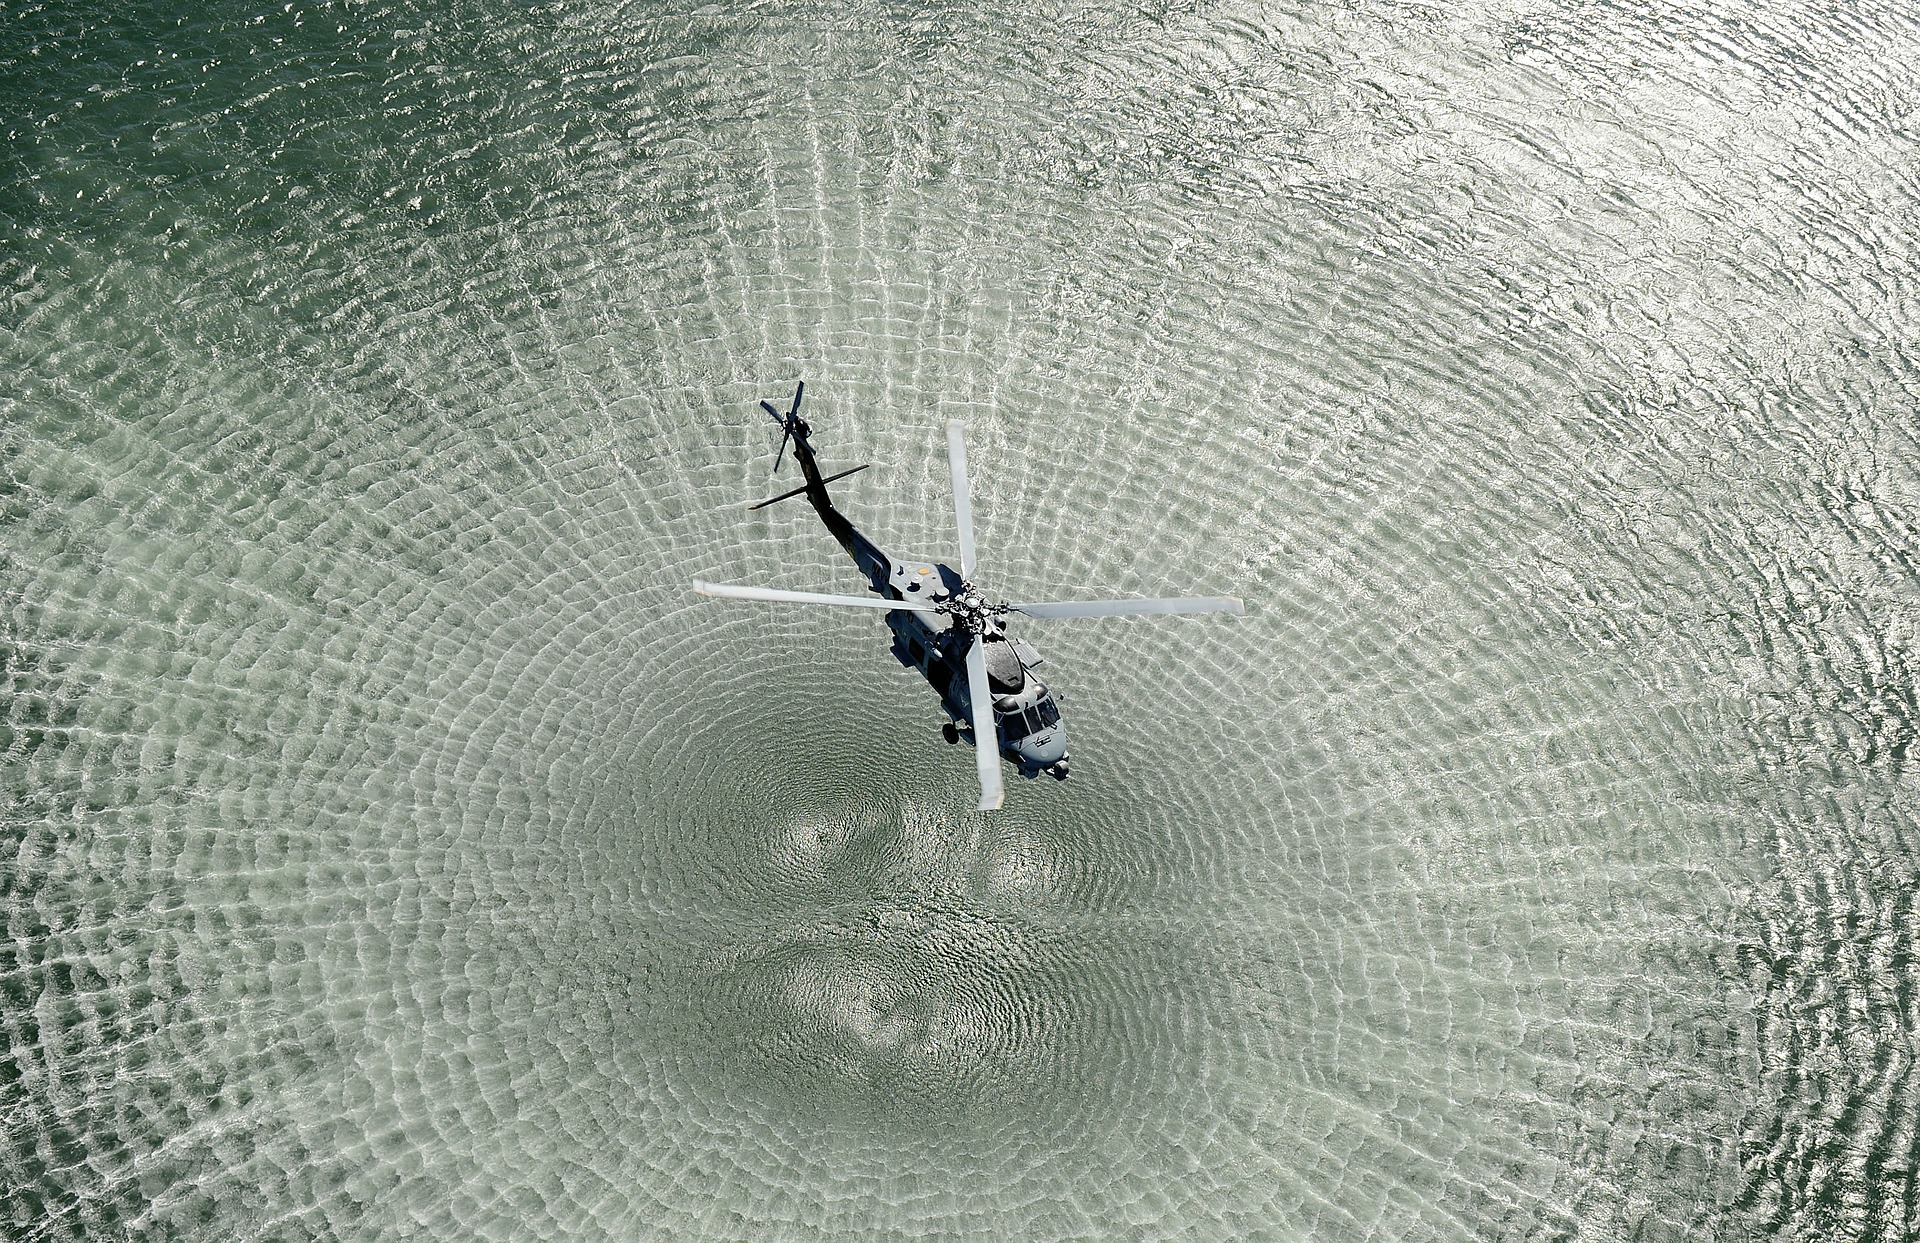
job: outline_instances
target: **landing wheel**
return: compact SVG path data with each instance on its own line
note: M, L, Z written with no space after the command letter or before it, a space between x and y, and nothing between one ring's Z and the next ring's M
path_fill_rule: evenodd
M1045 770L1050 775L1056 779L1064 781L1069 775L1068 763L1064 759L1057 762Z
M949 721L942 724L942 734L946 742L950 744L956 744L959 740L959 731L953 722Z

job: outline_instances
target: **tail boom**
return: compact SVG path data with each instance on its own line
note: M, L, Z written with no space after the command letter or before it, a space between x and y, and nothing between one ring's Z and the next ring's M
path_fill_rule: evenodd
M835 507L825 485L868 468L872 464L865 464L823 478L810 439L811 427L798 413L804 390L804 380L797 385L792 405L783 416L768 401L760 403L781 425L783 433L781 453L790 440L805 480L803 486L751 506L756 509L804 494L827 529L883 595L889 594L884 587L890 572L890 560Z

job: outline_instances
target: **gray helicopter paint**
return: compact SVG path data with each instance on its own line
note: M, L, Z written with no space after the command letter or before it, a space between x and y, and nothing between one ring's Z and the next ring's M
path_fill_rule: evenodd
M1023 775L1033 776L1067 758L1066 732L1049 689L1032 671L1043 659L1025 640L1010 640L996 623L982 636L995 697L992 707L1002 755L1018 764ZM940 696L943 706L959 728L972 721L963 655L970 636L947 615L902 611L884 614L894 634L893 655L906 667L918 669ZM957 570L943 563L890 560L886 580L875 583L876 592L888 598L939 603L951 598L963 585ZM1049 714L1043 704L1054 705Z
M996 663L1002 671L1002 684L1012 687L992 704L998 752L1028 778L1045 771L1064 780L1068 761L1066 731L1049 688L1030 671L1043 661L1030 643L1009 641L997 618L989 618L982 635L991 675ZM939 604L951 601L966 588L960 572L943 562L903 560L887 555L833 505L809 440L810 426L796 414L804 388L802 384L786 417L762 403L783 427L782 452L790 441L807 482L803 492L827 528L868 579L871 589L882 598ZM892 653L905 666L917 669L935 689L959 736L973 742L965 658L970 636L953 616L900 610L883 615L894 636Z

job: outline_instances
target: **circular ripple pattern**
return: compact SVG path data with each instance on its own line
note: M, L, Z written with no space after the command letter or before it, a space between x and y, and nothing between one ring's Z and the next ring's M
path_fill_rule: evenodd
M0 59L15 92L0 180L0 577L5 838L0 840L0 1232L17 1239L1908 1239L1916 1221L1915 668L1919 26L1897 6L1500 3L1457 18L1420 5L385 4L24 4L0 12ZM937 556L949 546L942 421L968 421L986 578L1000 595L1237 592L1247 618L1030 624L1074 728L1075 780L1015 784L1003 814L973 814L971 760L941 743L927 688L889 663L876 619L694 602L693 576L846 590L851 571L804 510L740 508L766 493L774 439L754 405L801 377L831 458L882 464L844 485L846 504L885 546Z

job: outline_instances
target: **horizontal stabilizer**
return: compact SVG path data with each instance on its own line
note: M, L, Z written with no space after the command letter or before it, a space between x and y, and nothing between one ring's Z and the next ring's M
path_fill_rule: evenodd
M751 511L769 506L780 501L804 494L807 490L807 484L774 497L748 506ZM872 464L860 465L824 478L820 481L823 485L869 468Z

